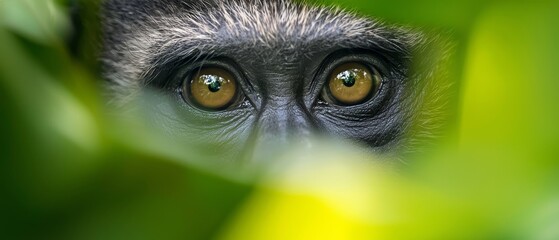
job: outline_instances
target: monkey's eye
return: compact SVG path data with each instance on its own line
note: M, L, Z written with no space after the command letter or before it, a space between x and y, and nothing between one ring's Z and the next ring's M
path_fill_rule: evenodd
M374 97L378 93L382 81L380 75L375 68L372 69L358 63L348 63L338 66L330 75L327 84L323 91L322 97L325 101L336 104L348 106L362 103Z
M182 89L183 98L188 99L196 105L207 110L223 110L234 104L237 98L238 92L237 82L231 73L223 69L214 67L206 67L200 69L198 73L188 80L184 82Z

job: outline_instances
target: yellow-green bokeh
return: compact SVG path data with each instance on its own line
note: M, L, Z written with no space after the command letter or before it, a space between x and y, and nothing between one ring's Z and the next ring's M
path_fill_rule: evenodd
M100 81L90 71L91 58L82 61L72 58L63 41L69 34L68 3L64 1L0 0L0 151L2 155L0 163L0 239L13 239L334 239L558 239L559 209L559 164L559 144L558 78L554 72L559 64L559 3L555 1L365 1L359 0L319 1L353 9L364 15L379 17L390 23L432 28L448 33L457 46L453 59L459 65L449 70L459 94L451 110L457 113L456 123L448 129L448 138L429 154L417 156L406 171L395 173L384 171L350 148L336 147L319 141L313 153L293 149L278 158L276 162L247 174L207 165L197 156L187 154L188 148L174 145L136 121L117 119L106 113Z

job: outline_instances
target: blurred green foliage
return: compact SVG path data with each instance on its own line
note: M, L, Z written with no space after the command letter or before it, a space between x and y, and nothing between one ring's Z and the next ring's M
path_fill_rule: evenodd
M558 82L554 70L559 61L559 3L555 1L456 1L362 0L320 1L336 4L393 22L452 30L457 44L456 67L451 74L461 90L456 102L457 124L448 132L457 140L444 142L430 155L414 156L418 161L398 175L380 171L371 164L351 160L360 158L352 150L326 147L312 153L293 150L278 158L277 163L256 171L254 175L239 174L230 169L209 166L195 156L152 133L140 123L116 120L106 113L99 81L89 69L95 60L95 47L88 48L88 39L96 37L94 32L85 33L84 46L76 46L83 61L77 61L67 50L65 39L71 35L67 1L0 0L0 154L0 239L375 239L559 239L559 164L559 139ZM97 24L93 14L82 17L91 20L87 24Z

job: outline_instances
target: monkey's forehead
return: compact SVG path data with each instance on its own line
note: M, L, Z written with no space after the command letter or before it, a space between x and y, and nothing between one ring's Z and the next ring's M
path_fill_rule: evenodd
M115 30L124 35L137 33L148 35L152 37L164 36L167 41L177 40L196 41L210 44L227 43L227 41L242 41L246 44L255 44L266 45L275 47L279 44L303 44L309 41L322 40L325 44L332 43L362 42L363 38L383 44L387 47L397 47L407 40L402 31L384 26L377 21L359 17L351 13L332 7L321 7L304 5L287 0L232 0L202 1L168 0L137 0L129 1L109 0L105 6L105 12L109 25L117 26ZM154 38L154 41L162 39Z
M404 51L419 39L419 35L413 34L403 28L389 27L377 21L359 16L333 7L322 7L305 5L287 0L232 0L198 1L170 0L109 0L104 4L105 58L110 60L113 67L126 66L128 71L134 70L129 66L138 67L137 72L142 68L149 68L149 64L155 59L162 59L162 56L177 55L183 56L221 53L226 50L234 50L269 49L267 53L274 52L280 53L302 51L318 47L323 49L334 48L369 48L374 47L397 52Z

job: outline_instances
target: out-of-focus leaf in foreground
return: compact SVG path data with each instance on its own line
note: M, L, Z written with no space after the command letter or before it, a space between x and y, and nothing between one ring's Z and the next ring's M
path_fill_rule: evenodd
M0 238L5 239L304 239L559 239L559 213L558 168L559 114L556 110L558 82L553 70L559 62L559 30L558 3L550 1L463 1L459 2L373 1L343 0L335 3L392 21L425 24L435 27L459 29L457 62L463 64L451 74L462 90L457 110L460 114L459 122L449 135L457 137L427 155L411 156L413 162L402 172L394 173L384 170L353 149L317 142L313 149L287 151L248 177L225 167L209 166L185 146L176 145L152 131L139 121L115 119L104 110L101 89L91 75L68 55L61 38L68 24L59 1L36 1L4 0L0 3L0 141L0 211Z
M461 116L456 132L458 144L442 145L437 154L417 157L420 162L413 164L413 170L394 179L382 177L368 183L353 181L337 193L342 196L357 190L349 186L364 184L370 187L356 191L372 205L378 204L379 210L370 212L371 219L362 219L344 214L346 205L354 205L352 201L346 201L339 205L326 203L334 198L327 196L319 197L310 190L303 194L293 194L293 185L281 185L285 191L270 193L265 189L248 207L240 222L231 229L233 238L238 239L256 232L254 239L285 234L292 236L317 236L321 239L367 239L371 238L386 239L555 239L559 237L557 229L558 222L557 161L559 156L556 146L559 136L556 124L559 120L555 104L559 100L555 92L558 88L553 66L559 62L557 42L558 34L557 2L504 2L496 1L443 3L403 1L364 1L337 1L364 12L408 23L424 23L429 20L434 27L460 26L458 52L464 65L456 75L463 86L459 112ZM359 171L360 167L346 171L337 167L339 173L321 172L319 167L309 167L307 173L314 176L324 174L330 178L352 174L370 175ZM259 221L267 231L253 231L252 221ZM393 13L402 10L414 10L413 14ZM429 11L442 8L440 13ZM467 13L475 9L475 14ZM311 214L305 214L308 208ZM266 224L262 219L270 220Z
M53 1L30 1L9 0L0 2L0 12L13 14L1 16L0 41L0 130L2 134L0 148L2 154L0 164L0 239L183 239L187 238L206 239L214 234L233 208L250 190L248 186L190 166L184 162L186 158L172 157L170 153L164 153L165 145L141 130L109 119L103 112L100 89L83 67L73 62L65 50L61 37L49 30L58 26L49 18L65 10ZM161 153L154 153L151 149L155 149ZM41 13L36 14L37 7Z

